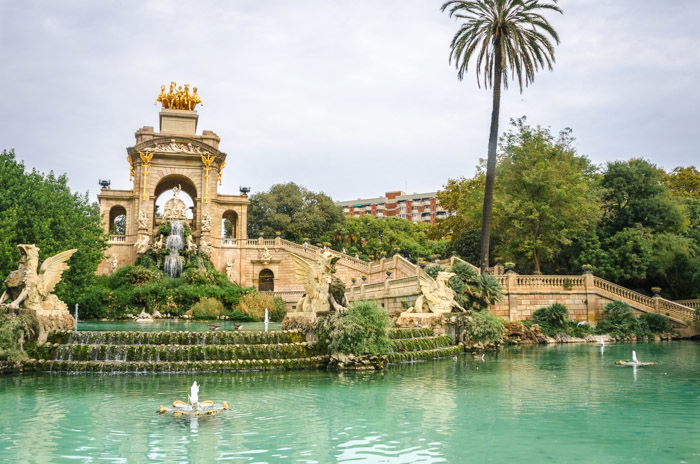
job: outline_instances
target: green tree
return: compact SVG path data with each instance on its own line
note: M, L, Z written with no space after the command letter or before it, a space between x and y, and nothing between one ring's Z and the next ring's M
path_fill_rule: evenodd
M700 200L700 173L695 166L690 166L688 167L676 167L663 178L664 182L674 195L694 198Z
M551 69L555 60L553 42L559 43L558 34L542 14L546 10L562 13L556 3L536 0L449 0L442 5L442 11L447 11L449 15L463 21L451 42L450 63L454 62L460 81L467 72L470 61L475 60L477 82L480 87L483 78L484 87L493 89L493 95L482 219L480 268L484 271L488 269L489 262L490 230L495 176L501 91L501 87L508 88L508 75L519 84L520 91L534 81L535 74L541 67Z
M378 259L382 257L399 254L414 262L421 258L428 259L435 255L443 255L446 247L446 241L429 239L430 225L422 223L415 223L399 218L378 218L368 215L346 218L345 222L335 228L331 235L332 247L339 251L343 250L352 255L358 254L364 259Z
M596 170L586 157L578 155L572 147L573 140L570 129L563 130L556 138L545 128L528 126L524 118L512 121L513 129L504 135L502 142L502 152L497 170L500 180L496 190L494 224L499 231L501 243L496 249L499 254L522 263L526 260L531 261L533 273L541 273L543 261L551 261L579 235L596 226L600 212L598 195L594 183Z
M279 232L286 239L299 242L309 240L314 243L330 241L329 233L337 225L343 223L344 217L341 209L335 205L332 199L323 193L314 193L292 182L273 185L268 191L255 194L250 197L250 205L248 209L248 220L249 236L254 237L261 235L270 237Z
M609 236L626 228L638 225L648 228L655 232L669 232L676 233L682 231L686 224L685 212L679 200L673 197L664 182L664 172L646 160L640 159L633 159L626 161L617 161L608 163L607 168L602 177L601 184L603 188L603 200L605 204L605 212L602 225L605 235Z
M64 273L63 279L57 288L57 295L69 304L75 302L77 298L93 281L94 274L107 246L97 204L89 202L87 194L81 195L70 192L66 175L56 176L52 173L45 175L35 170L26 173L24 164L16 160L13 151L3 151L0 155L0 277L17 268L19 253L16 246L20 243L34 243L40 248L40 258L44 259L62 251L74 248L78 250L69 261L70 269Z

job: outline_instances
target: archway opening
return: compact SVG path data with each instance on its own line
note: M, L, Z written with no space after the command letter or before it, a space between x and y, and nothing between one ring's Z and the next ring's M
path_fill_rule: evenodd
M110 208L109 219L109 235L126 236L126 227L127 223L126 210L123 206L119 205Z
M192 181L187 177L182 175L174 174L162 178L157 185L154 194L154 226L162 224L165 207L165 203L173 197L173 188L177 187L181 189L179 193L179 198L186 204L186 217L191 223L196 214L196 205L195 200L197 197L197 191Z
M229 239L233 239L237 238L238 216L236 212L232 210L228 210L222 215L221 226L221 234L222 238Z
M271 270L267 269L263 269L259 274L258 285L258 290L262 292L263 291L270 291L270 292L274 291L274 274Z

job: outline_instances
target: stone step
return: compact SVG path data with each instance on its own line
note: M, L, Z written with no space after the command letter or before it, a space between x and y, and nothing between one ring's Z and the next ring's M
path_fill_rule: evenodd
M260 331L212 331L204 332L168 331L80 331L62 330L49 333L47 342L60 344L99 345L233 345L275 344L296 343L305 341L304 334L297 330L273 331L268 332Z
M452 346L453 342L452 338L446 335L441 335L439 336L432 336L416 338L393 339L394 351L397 352L418 351L435 349L443 347Z
M298 343L270 344L205 345L129 345L71 344L48 343L37 347L33 353L33 357L37 359L63 361L169 362L249 359L283 359L304 358L320 354L315 345L305 342Z
M433 336L434 333L432 329L428 328L393 328L388 330L390 338L394 339L415 338L428 337Z
M436 359L455 356L463 352L463 347L460 345L453 345L455 346L444 347L435 349L415 351L399 352L390 353L388 356L389 363L395 363L410 362L420 360Z
M175 362L137 362L81 361L61 361L33 359L22 362L21 372L58 372L81 373L165 373L169 374L176 373L226 372L280 370L316 369L325 367L328 361L328 356L313 356L301 358L261 360L260 359L242 360Z

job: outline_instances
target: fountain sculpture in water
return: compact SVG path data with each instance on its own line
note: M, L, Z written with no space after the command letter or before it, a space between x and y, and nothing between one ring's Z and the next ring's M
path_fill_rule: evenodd
M620 366L635 367L641 367L655 365L657 362L640 362L637 358L636 353L633 349L632 354L632 361L628 361L622 360L616 361L615 364Z
M187 403L179 400L172 402L173 409L161 405L157 412L162 414L169 413L175 416L189 416L216 415L218 412L230 409L228 403L224 401L221 405L216 405L213 401L209 400L200 402L198 394L199 392L199 386L195 380L190 389Z
M39 327L38 340L41 344L45 341L48 331L52 330L71 329L75 321L68 311L67 305L52 293L54 289L61 279L62 273L70 267L66 263L77 250L68 250L48 258L39 266L39 248L32 244L21 244L17 246L20 251L19 268L9 274L5 281L6 290L0 297L0 306L10 310L28 312L37 322Z

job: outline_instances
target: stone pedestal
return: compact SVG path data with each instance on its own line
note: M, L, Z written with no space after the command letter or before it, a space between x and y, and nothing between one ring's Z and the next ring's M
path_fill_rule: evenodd
M36 320L38 326L37 343L46 343L48 332L58 330L70 330L74 328L75 324L75 320L66 309L24 309L23 312L29 315Z
M293 329L300 329L305 330L316 322L317 318L315 313L311 312L291 312L286 315L281 324L282 328L286 330Z
M198 115L196 111L167 109L163 109L160 113L160 132L173 134L188 135L192 136L196 134Z
M419 326L425 328L429 328L434 329L443 326L443 319L441 314L429 313L418 313L402 312L397 319L396 322L397 327L408 328L414 328Z

